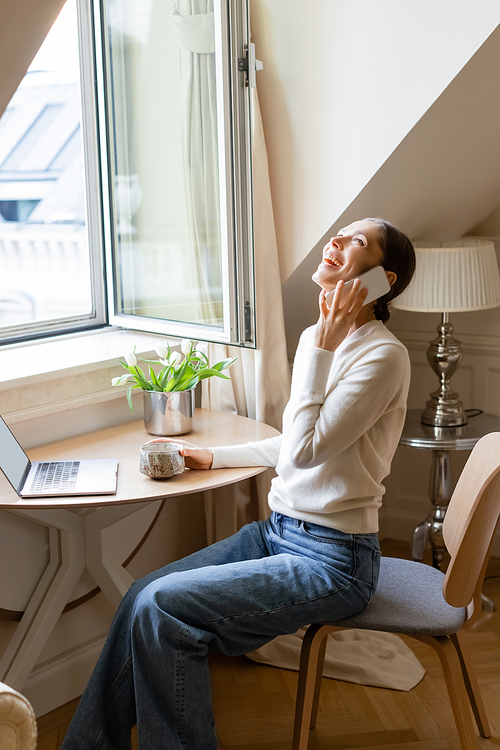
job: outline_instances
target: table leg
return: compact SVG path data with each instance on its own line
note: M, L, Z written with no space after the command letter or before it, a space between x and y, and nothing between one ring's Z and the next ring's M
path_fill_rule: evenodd
M139 510L144 505L129 504L125 505L102 507L85 512L62 509L52 510L15 510L9 511L31 519L49 528L49 562L0 661L0 679L15 689L21 690L43 649L83 572L86 567L109 601L116 608L134 579L110 553L106 545L105 530L121 519Z
M433 450L429 489L429 495L433 508L425 520L416 528L413 536L412 553L413 560L422 560L425 549L430 545L432 549L432 566L440 569L446 549L444 543L442 532L442 526L448 504L451 498L453 489L452 484L451 471L450 452L446 450Z
M86 567L109 601L117 608L123 597L134 581L134 579L117 560L111 556L107 547L105 537L105 530L121 519L138 511L143 506L128 505L105 507L94 510L85 519ZM158 505L162 502L157 500Z
M18 514L30 518L37 522L49 527L49 563L41 579L34 592L10 642L0 661L0 678L15 689L20 690L28 677L79 579L85 567L84 525L82 519L67 510L24 510Z

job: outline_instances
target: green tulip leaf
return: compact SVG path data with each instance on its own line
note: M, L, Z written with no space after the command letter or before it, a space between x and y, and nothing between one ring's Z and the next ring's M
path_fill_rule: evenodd
M134 386L132 386L128 388L126 394L129 407L131 412L133 413L133 404L131 392Z
M201 370L198 374L200 381L207 378L214 376L224 379L230 380L230 377L223 374L219 371L213 368L208 368Z
M211 370L216 370L220 371L229 367L236 361L237 357L233 357L235 358L230 358L223 360L220 362L212 366Z
M149 369L150 378L155 391L161 391L163 390L161 385L157 378L156 374L151 365L150 364Z

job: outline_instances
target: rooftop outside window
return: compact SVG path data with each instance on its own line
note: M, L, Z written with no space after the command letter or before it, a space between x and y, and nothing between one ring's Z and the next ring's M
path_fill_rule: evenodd
M51 324L58 320L92 315L93 301L87 227L81 119L81 107L76 0L68 0L0 121L0 329L24 327L28 324L44 323Z

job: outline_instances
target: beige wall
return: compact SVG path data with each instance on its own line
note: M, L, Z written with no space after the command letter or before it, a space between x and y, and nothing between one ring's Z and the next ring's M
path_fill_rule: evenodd
M498 206L484 219L471 229L467 234L473 236L500 236L500 206Z

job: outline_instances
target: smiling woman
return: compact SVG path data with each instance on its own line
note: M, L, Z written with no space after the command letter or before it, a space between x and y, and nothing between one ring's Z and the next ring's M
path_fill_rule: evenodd
M373 267L382 263L383 253L380 243L380 231L378 225L369 219L365 219L354 223L339 231L336 237L330 239L323 251L323 257L319 267L312 279L325 289L333 289L339 280L347 281L356 277ZM334 273L333 269L339 271Z
M375 301L369 309L376 319L386 322L390 316L388 305L391 300L400 294L408 285L415 271L415 256L412 244L406 234L389 222L378 218L367 218L353 223L339 231L336 237L332 238L324 247L322 260L312 278L325 292L333 291L339 282L349 281L377 266L381 266L385 271L391 290Z
M64 741L63 750L93 748L98 743L116 747L129 747L131 727L137 722L139 746L216 750L217 742L212 711L208 654L213 649L233 656L256 650L280 635L292 633L311 622L337 620L363 610L377 586L380 553L377 536L378 512L384 491L382 480L388 475L404 422L410 373L409 359L405 347L375 317L375 303L363 305L366 294L357 278L344 301L336 291L331 309L325 303L326 288L342 287L346 279L376 265L392 264L387 274L394 287L398 270L409 281L404 265L412 265L411 246L402 232L384 233L377 220L368 219L349 226L328 244L317 273L322 286L318 323L303 332L295 358L290 399L283 414L283 435L242 445L208 448L182 441L180 452L188 469L200 471L233 467L268 466L277 470L267 499L273 515L267 520L251 523L227 538L137 581L124 597L99 660Z

